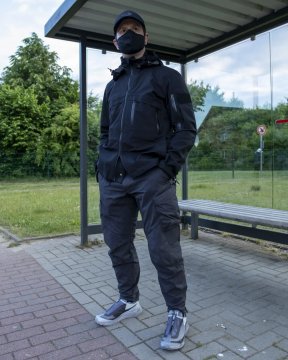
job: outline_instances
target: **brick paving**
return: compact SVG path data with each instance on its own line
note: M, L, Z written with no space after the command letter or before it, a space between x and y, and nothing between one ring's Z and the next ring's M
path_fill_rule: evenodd
M13 251L0 244L0 360L23 360L27 359L52 360L60 360L64 359L75 360L105 359L122 360L133 360L137 358L124 346L107 329L96 325L94 321L94 317L45 270L39 264L31 255L24 251Z
M241 240L200 232L200 240L194 241L183 235L181 240L188 281L187 307L190 327L184 348L177 352L165 352L158 347L166 323L166 310L157 280L157 275L150 261L145 237L139 230L135 242L141 263L140 299L144 312L136 319L128 319L106 329L94 323L94 316L117 299L117 286L107 253L107 249L99 234L96 247L79 249L79 237L75 236L37 241L7 250L7 242L0 243L0 259L1 269L0 282L0 359L91 359L208 360L218 359L231 360L245 359L256 360L288 360L288 258L264 250L258 245Z

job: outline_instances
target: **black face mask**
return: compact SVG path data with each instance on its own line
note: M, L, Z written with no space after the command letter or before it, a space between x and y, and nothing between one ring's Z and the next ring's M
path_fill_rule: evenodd
M134 31L130 30L129 29L126 33L117 39L117 42L120 52L124 54L134 54L138 52L144 48L145 44L145 38L143 35L135 33Z

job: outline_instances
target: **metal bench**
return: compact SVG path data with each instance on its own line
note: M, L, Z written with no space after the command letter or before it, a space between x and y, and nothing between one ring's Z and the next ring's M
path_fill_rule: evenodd
M191 239L198 239L198 226L206 227L237 234L243 235L254 238L258 238L279 243L288 244L288 211L242 205L208 200L193 199L191 200L179 200L178 202L180 211L182 212L182 221L184 224L191 223ZM245 226L233 223L215 221L216 218L228 219L238 223L248 223L252 225L252 227ZM281 231L273 231L257 228L258 225L267 228L281 229ZM213 218L211 220L199 218L199 215L205 215ZM186 212L191 214L190 218L186 216Z

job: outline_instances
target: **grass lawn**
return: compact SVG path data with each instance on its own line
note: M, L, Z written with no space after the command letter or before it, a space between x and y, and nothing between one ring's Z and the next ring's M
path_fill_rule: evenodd
M0 181L0 226L5 227L21 238L38 236L57 235L67 233L80 233L80 183L79 179L28 180ZM288 172L271 173L267 172L261 174L254 172L236 171L233 178L231 172L189 172L189 198L213 199L228 202L288 210L287 194L288 178ZM89 223L100 223L98 210L99 198L98 186L92 177L88 182L88 213ZM179 183L177 187L178 196L181 197L181 177L179 177Z
M288 171L268 171L260 173L257 171L234 171L234 179L231 171L206 171L200 172L190 172L188 182L189 186L188 193L188 198L197 198L224 201L222 202L236 203L246 205L288 210L288 203L287 199L288 187Z
M79 179L64 179L59 180L45 180L5 181L0 181L0 225L8 229L13 233L21 237L25 237L42 236L69 233L74 232L79 234L80 224L80 183ZM95 182L91 180L88 185L89 199L89 222L99 222L98 211L98 186Z

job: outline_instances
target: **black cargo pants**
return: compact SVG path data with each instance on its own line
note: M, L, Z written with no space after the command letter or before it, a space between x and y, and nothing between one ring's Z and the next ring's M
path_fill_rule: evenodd
M138 283L140 274L140 270L138 258L134 244L135 231L138 212L140 210L143 222L145 234L147 238L149 251L151 260L157 270L160 287L168 309L178 309L184 312L187 286L180 242L180 221L179 210L176 195L176 186L160 168L155 168L135 179L127 175L118 181L109 182L100 175L99 179L100 195L100 210L104 239L109 248L109 253L118 283L120 298L133 302L139 299Z

